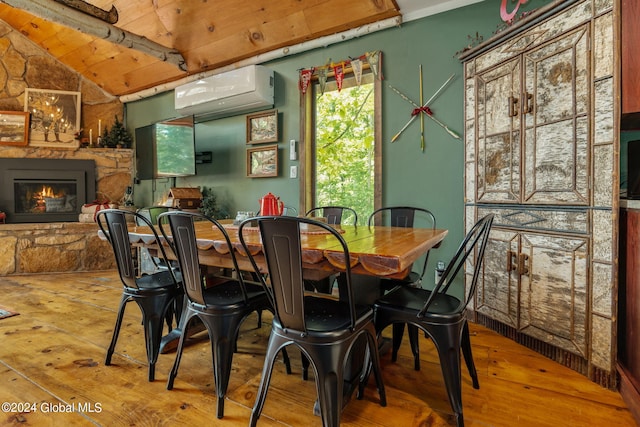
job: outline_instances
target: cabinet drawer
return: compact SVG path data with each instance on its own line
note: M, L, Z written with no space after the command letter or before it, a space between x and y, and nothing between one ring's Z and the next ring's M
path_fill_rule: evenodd
M495 215L493 226L521 230L589 235L589 217L587 208L542 207L531 207L523 205L513 206L503 205L499 206L487 205L477 205L477 212L478 218L491 213Z

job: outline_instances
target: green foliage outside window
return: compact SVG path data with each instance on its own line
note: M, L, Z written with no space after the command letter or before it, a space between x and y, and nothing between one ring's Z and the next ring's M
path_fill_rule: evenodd
M365 223L374 208L374 150L375 146L374 129L374 107L373 84L364 84L358 87L345 88L341 91L328 91L316 98L316 206L339 205L351 207L358 213L359 223Z

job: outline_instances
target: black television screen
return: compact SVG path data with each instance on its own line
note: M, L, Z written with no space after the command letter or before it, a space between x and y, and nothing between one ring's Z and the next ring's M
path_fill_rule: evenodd
M136 129L136 141L137 175L138 179L147 179L167 177L180 177L196 175L195 141L193 116L162 121L151 125Z

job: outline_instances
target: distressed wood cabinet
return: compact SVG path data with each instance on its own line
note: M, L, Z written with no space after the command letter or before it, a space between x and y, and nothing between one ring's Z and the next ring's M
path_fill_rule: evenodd
M473 308L478 321L496 329L526 345L575 369L605 386L615 386L615 293L617 282L615 265L617 196L618 128L615 122L616 96L615 43L616 13L613 0L565 0L553 2L484 43L462 54L465 71L465 180L466 223L469 228L480 217L490 212L496 215Z

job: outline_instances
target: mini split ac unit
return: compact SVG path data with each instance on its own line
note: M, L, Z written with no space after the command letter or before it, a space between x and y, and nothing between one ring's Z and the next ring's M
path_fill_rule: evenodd
M274 107L274 72L263 65L252 65L227 72L208 77L179 86L175 90L175 109L182 115L189 115L204 116L211 119L254 111Z

